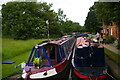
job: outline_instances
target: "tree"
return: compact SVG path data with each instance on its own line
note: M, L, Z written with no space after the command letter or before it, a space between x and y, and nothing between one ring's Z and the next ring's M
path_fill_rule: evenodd
M53 4L48 4L44 2L43 3L39 2L40 3L32 2L9 2L7 3L2 5L2 22L3 36L9 36L15 39L22 39L39 38L46 38L49 30L50 36L56 36L54 35L61 36L64 32L70 33L74 31L79 31L80 25L71 21L66 19L66 15L65 15L63 10L59 9L57 13L53 10L51 9L52 5ZM46 24L46 21L50 22L49 23L49 25Z
M95 14L94 9L92 6L89 10L90 10L88 13L87 18L86 16L85 24L84 25L87 31L90 32L96 32L100 27L100 25L97 19Z
M79 24L79 23L74 22L70 20L67 20L67 21L63 23L62 28L63 26L62 31L65 33L69 33L70 34L74 32L79 32L81 27Z
M34 2L9 2L5 5L4 3L2 6L2 14L3 20L2 18L3 30L3 34L6 35L12 36L12 38L17 39L24 39L35 38L39 38L45 36L47 31L46 30L47 26L46 28L46 20L53 21L54 17L54 15L53 10L50 10L51 6L52 6L51 4L47 5L47 3L40 3L38 4Z
M110 24L112 21L116 23L116 24L120 26L119 17L120 17L119 13L120 15L120 2L97 2L94 4L95 12L96 14L98 19L100 22L105 24L106 25L110 25Z

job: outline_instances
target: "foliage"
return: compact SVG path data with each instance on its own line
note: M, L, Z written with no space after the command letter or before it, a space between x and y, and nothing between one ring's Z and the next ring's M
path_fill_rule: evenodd
M87 32L87 31L85 26L81 26L80 28L80 32Z
M118 48L116 49L120 49L120 43L118 43L116 47Z
M110 24L112 21L116 23L116 24L120 26L119 17L120 17L119 13L120 15L120 2L96 2L94 5L96 16L97 14L97 17L101 23L104 23L104 25L110 25Z
M62 31L63 31L62 34L64 32L69 34L73 32L79 32L81 27L79 24L80 23L72 22L71 20L67 20L67 21L63 23L62 28L63 26Z
M17 39L23 39L36 38L40 38L45 36L47 32L48 29L45 22L47 21L45 20L49 20L49 23L51 23L51 21L54 21L54 17L56 16L53 11L54 10L50 10L51 5L47 5L47 3L43 3L37 4L34 2L11 2L7 3L8 4L2 6L3 8L2 7L3 27L3 34L12 36L12 38Z
M108 44L113 43L114 43L115 39L113 36L107 36L107 42Z
M66 19L66 15L65 15L63 10L60 9L59 8L57 13L53 10L51 9L52 5L53 4L48 4L44 2L43 3L27 2L9 2L7 3L2 5L2 22L3 36L10 36L11 38L18 39L23 39L40 38L47 38L48 32L49 30L50 36L50 37L56 35L56 36L60 36L64 33L69 32L69 33L73 31L78 31L80 27L80 25L71 21L71 22ZM49 24L46 24L46 22L48 19ZM65 26L68 24L69 24L69 26ZM68 30L65 28L69 28Z
M3 7L2 10L2 14L3 20L2 18L3 24L2 22L3 26L3 34L7 35L11 35L14 39L28 39L32 37L32 38L36 38L36 36L44 36L43 33L46 33L46 28L44 24L45 24L45 20L49 20L51 15L49 14L53 11L51 9L50 11L50 6L45 3L37 4L34 2L9 2L5 5L4 3L2 6Z
M93 7L92 7L88 10L90 10L88 13L88 14L85 21L85 25L84 25L87 31L90 32L96 32L100 27L100 25L96 17L95 12Z

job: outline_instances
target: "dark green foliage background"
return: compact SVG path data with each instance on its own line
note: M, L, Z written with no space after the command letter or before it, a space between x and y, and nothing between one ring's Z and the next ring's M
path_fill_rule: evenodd
M114 22L119 28L120 26L120 2L95 2L93 6L89 8L89 11L85 21L85 25L84 25L86 30L90 32L97 32L95 31L99 30L99 28L103 25L107 25L105 26L110 25L111 25L111 22Z
M107 36L107 42L108 44L113 43L114 43L115 39L113 36Z
M25 40L23 39L38 38L47 38L48 32L49 29L50 34L51 37L58 37L62 35L64 34L62 33L72 33L74 31L79 31L81 27L79 24L67 19L66 16L62 10L60 8L57 13L55 11L51 9L52 5L53 4L48 4L44 2L43 3L39 2L40 3L32 2L9 2L7 3L2 5L2 25L3 37L6 36L8 36L14 39L20 39ZM49 21L49 25L48 26L46 23L47 19ZM47 27L49 26L49 28Z
M101 24L104 23L104 25L110 25L111 22L115 22L119 27L120 25L120 2L96 2L94 5L95 11L97 18Z
M94 10L94 9L93 5L92 8L91 6L89 10L91 11L89 11L85 21L85 26L84 24L86 31L93 33L91 32L95 33L99 30L100 26L100 24L98 20L97 21L97 17Z

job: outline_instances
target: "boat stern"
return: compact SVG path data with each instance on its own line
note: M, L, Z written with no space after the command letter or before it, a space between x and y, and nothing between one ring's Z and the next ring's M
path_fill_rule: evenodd
M53 68L46 70L44 68L42 69L42 68L35 71L27 71L23 70L22 78L25 79L42 79L50 77L56 75L57 73L55 68Z

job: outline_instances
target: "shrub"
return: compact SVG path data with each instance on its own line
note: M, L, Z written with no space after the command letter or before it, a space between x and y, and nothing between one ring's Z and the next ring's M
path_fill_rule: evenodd
M118 43L116 47L118 48L116 49L120 49L120 43Z
M113 43L114 43L115 39L113 36L108 36L107 38L107 42L108 44Z

